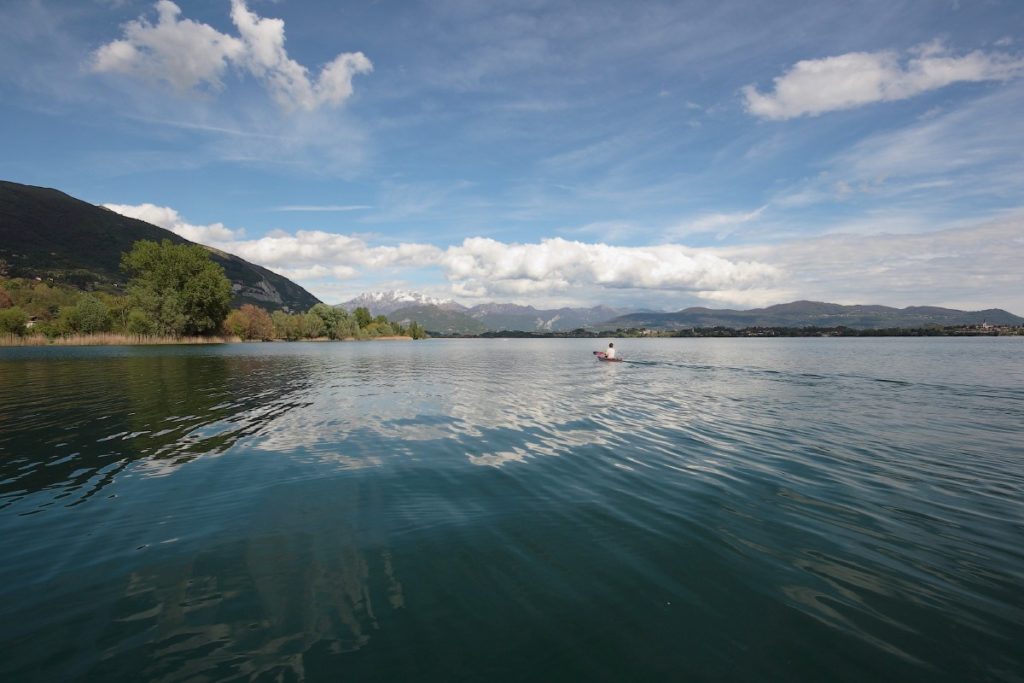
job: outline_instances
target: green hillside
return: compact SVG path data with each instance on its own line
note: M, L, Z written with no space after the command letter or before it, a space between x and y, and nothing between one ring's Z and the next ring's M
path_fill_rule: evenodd
M487 327L481 322L460 311L446 309L436 305L428 304L405 307L389 313L388 318L406 326L411 321L415 321L430 333L443 335L448 334L480 334L487 331Z
M170 240L175 243L190 242L165 229L77 199L57 190L0 181L0 259L6 262L9 277L39 278L84 289L117 290L128 281L120 269L121 256L138 240ZM320 301L300 286L273 272L232 255L210 248L213 259L223 267L233 286L233 306L249 303L269 309L304 311Z

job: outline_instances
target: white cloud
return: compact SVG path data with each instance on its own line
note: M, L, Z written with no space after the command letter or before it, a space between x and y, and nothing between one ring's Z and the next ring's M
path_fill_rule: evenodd
M341 54L324 66L315 82L310 80L307 69L289 57L284 47L284 22L279 19L262 18L248 10L244 0L232 0L232 19L248 49L245 54L244 65L254 74L266 82L274 98L285 108L298 107L307 110L313 110L323 104L339 105L353 93L352 79L356 74L372 72L372 63L362 52Z
M382 279L413 276L404 286L463 299L511 300L541 305L558 299L563 305L613 301L618 305L675 305L681 296L697 297L716 305L751 307L805 298L843 303L926 304L973 308L997 306L1024 313L1024 281L1019 271L1024 255L1024 210L985 222L961 221L936 230L912 221L900 235L900 217L875 216L862 225L842 224L843 233L740 246L694 249L675 244L628 247L553 238L534 243L509 243L476 236L445 248L423 243L373 244L363 237L319 231L276 232L257 239L244 239L242 230L231 230L218 223L204 226L189 224L173 209L146 204L137 206L105 205L119 212L153 222L281 273L324 296L337 291L349 296L358 288L372 288Z
M342 265L363 269L378 269L402 267L419 267L438 263L442 251L436 246L427 244L403 243L396 246L370 246L362 239L354 236L327 232L298 230L293 234L281 233L252 240L227 243L220 247L243 258L273 269L322 266L331 267Z
M714 304L728 306L736 306L746 308L756 308L794 301L800 298L799 294L794 290L783 287L778 288L735 290L701 291L695 293L698 297Z
M352 80L355 75L372 72L372 63L362 52L343 53L323 67L316 79L311 79L308 69L289 57L285 48L284 22L279 19L262 18L249 10L244 0L232 0L231 18L239 32L238 37L222 33L209 25L182 18L180 8L169 0L160 0L155 5L158 17L155 25L143 17L123 25L123 37L101 46L93 55L92 69L97 72L125 73L141 79L166 82L180 92L204 86L216 90L222 87L222 76L230 65L247 72L262 80L273 97L284 108L311 111L323 105L339 106L353 93Z
M762 118L779 120L852 108L876 102L901 100L958 82L1004 81L1024 74L1024 59L1004 53L987 53L977 50L962 56L954 56L938 41L913 48L905 59L895 51L856 52L820 59L799 61L784 74L774 79L774 89L763 94L752 84L742 88L748 113Z
M157 23L153 24L142 18L128 22L123 27L124 38L103 45L94 54L93 70L100 72L116 72L129 74L143 79L163 81L180 91L188 90L204 84L218 90L222 86L221 77L229 64L241 58L246 48L241 40L219 32L211 26L180 18L181 9L169 0L161 0L155 4L158 16Z
M370 246L364 239L356 236L318 231L299 230L293 233L276 231L261 238L246 240L244 229L230 230L220 223L197 225L186 222L175 209L150 204L132 205L107 204L103 206L124 215L142 220L172 231L188 239L238 256L302 283L350 280L364 272L400 268L415 268L439 264L443 251L434 245L407 243L395 245Z
M291 268L279 267L275 268L275 272L290 279L297 280L349 280L359 276L359 271L352 266L340 265L329 267L321 265L316 265L304 268Z
M431 244L372 245L357 236L320 231L299 230L292 233L278 231L256 239L244 240L242 230L229 230L219 223L205 226L189 224L174 209L147 204L135 206L108 204L109 209L162 226L192 240L226 251L300 281L351 279L361 274L393 270L431 268L438 269L456 295L466 297L546 296L561 292L585 294L589 291L632 289L670 291L746 290L774 282L782 274L777 268L751 260L729 260L705 250L690 249L679 245L626 247L553 238L527 244L507 243L483 237L473 237L443 249Z
M177 211L171 208L158 206L148 203L138 205L104 204L104 207L123 215L150 223L171 231L189 240L203 244L214 246L218 244L240 239L244 236L244 229L234 230L225 227L221 222L205 225L197 225L186 222Z
M706 251L691 249L678 245L663 245L644 247L622 247L552 238L533 244L511 244L475 236L447 249L442 262L446 277L463 296L531 295L589 287L616 289L626 288L685 291L750 288L774 281L782 274L778 269L755 261L732 261Z

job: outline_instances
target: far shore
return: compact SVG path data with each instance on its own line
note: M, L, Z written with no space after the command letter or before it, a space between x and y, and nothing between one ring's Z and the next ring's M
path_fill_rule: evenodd
M181 337L143 335L128 335L105 333L100 334L59 336L52 339L42 335L14 335L8 334L0 335L0 347L83 346L121 346L166 345L231 344L248 343L265 343L260 340L243 340L236 336L203 336ZM412 341L413 337L392 335L362 339L351 337L335 340L324 337L311 339L293 340L277 339L264 341L269 343L300 341L322 342L379 341Z
M307 339L291 340L284 339L262 340L248 340L249 342L260 343L266 341L277 343L288 343L300 341L311 342L332 342L339 341L343 342L364 341L413 341L414 337L402 335L393 335L389 336L382 336L360 339L353 337L347 337L342 339L334 340L327 337L320 337Z

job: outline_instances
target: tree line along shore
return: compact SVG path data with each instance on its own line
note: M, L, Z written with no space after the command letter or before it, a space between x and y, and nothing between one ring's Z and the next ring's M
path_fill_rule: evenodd
M202 246L141 240L122 256L121 268L130 278L124 293L79 290L32 279L0 277L0 346L64 345L209 343L254 340L355 340L404 338L425 339L426 331L415 321L404 325L382 315L374 316L364 307L350 312L323 304L315 304L307 312L290 313L280 310L271 312L250 303L231 309L232 287L223 270Z
M431 337L447 339L465 339L472 338L495 339L522 338L548 339L555 338L627 338L702 338L773 337L905 337L960 336L1024 336L1024 325L971 325L870 328L855 328L843 326L757 326L738 328L719 326L676 329L622 328L599 330L580 328L566 331L548 332L536 332L508 330L469 334L431 332Z

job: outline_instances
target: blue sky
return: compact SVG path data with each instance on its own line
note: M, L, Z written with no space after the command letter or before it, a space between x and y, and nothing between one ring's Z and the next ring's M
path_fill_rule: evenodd
M0 4L0 124L5 132L0 178L47 186L161 225L289 275L331 304L370 289L407 288L473 303L492 299L546 305L603 303L675 309L690 305L747 307L804 298L849 303L1024 308L1024 4L1017 0L842 2L411 2L31 0Z

